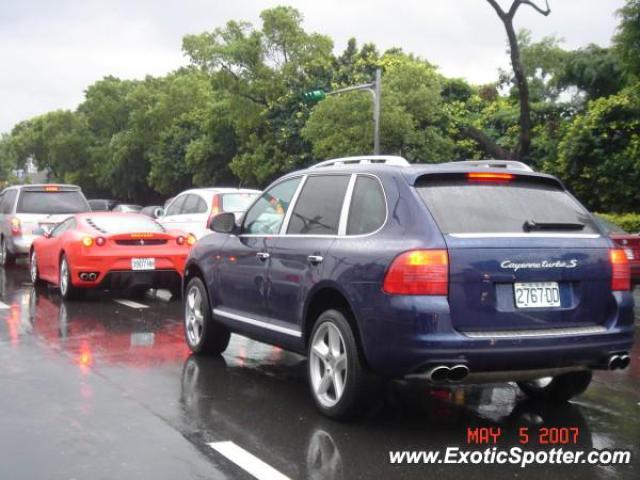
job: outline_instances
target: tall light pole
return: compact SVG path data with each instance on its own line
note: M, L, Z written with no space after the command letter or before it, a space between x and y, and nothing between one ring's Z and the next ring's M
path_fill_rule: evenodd
M303 100L310 102L320 101L328 96L355 91L367 91L371 93L373 100L373 108L374 138L373 155L380 155L380 130L379 126L380 120L381 94L381 69L377 67L375 74L375 80L369 83L346 87L341 89L325 92L321 90L310 91L303 94Z

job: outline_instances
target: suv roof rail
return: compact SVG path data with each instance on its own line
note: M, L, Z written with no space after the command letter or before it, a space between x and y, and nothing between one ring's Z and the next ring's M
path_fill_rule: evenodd
M440 165L455 166L459 165L462 166L466 166L484 168L501 168L518 170L529 171L533 172L534 170L523 162L511 160L500 160L491 159L487 160L468 160L449 162L440 164Z
M326 160L318 163L309 168L320 168L325 167L358 164L381 164L399 166L409 166L410 164L407 160L402 157L398 156L374 155L367 156L360 156L346 157Z

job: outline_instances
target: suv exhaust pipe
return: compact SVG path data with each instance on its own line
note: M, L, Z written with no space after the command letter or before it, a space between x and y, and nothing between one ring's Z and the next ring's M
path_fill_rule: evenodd
M610 370L619 370L624 369L628 367L630 363L630 358L628 354L624 353L620 354L616 354L609 357L607 364L607 368Z
M450 367L445 365L441 365L434 367L427 372L426 376L428 380L434 383L441 383L447 381L451 383L457 383L462 381L469 375L470 369L465 365L460 364Z
M452 383L462 382L469 374L469 369L466 365L460 364L454 366L450 368L447 376L447 380Z

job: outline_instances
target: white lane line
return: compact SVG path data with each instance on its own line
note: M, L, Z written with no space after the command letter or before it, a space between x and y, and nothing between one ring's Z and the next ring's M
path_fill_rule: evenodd
M10 306L0 301L0 309L9 309L10 307Z
M212 442L207 444L212 448L243 469L258 480L290 480L289 478L278 471L255 456L248 452L231 441L224 441L220 442Z
M114 301L121 304L129 307L135 309L142 309L149 308L149 306L129 300L125 299L114 299Z

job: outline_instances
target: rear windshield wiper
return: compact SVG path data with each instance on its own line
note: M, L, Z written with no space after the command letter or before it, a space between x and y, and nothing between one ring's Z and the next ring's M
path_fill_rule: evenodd
M585 224L581 223L561 222L537 222L533 220L526 220L522 226L523 230L526 232L546 230L553 230L570 231L581 230L585 228Z

